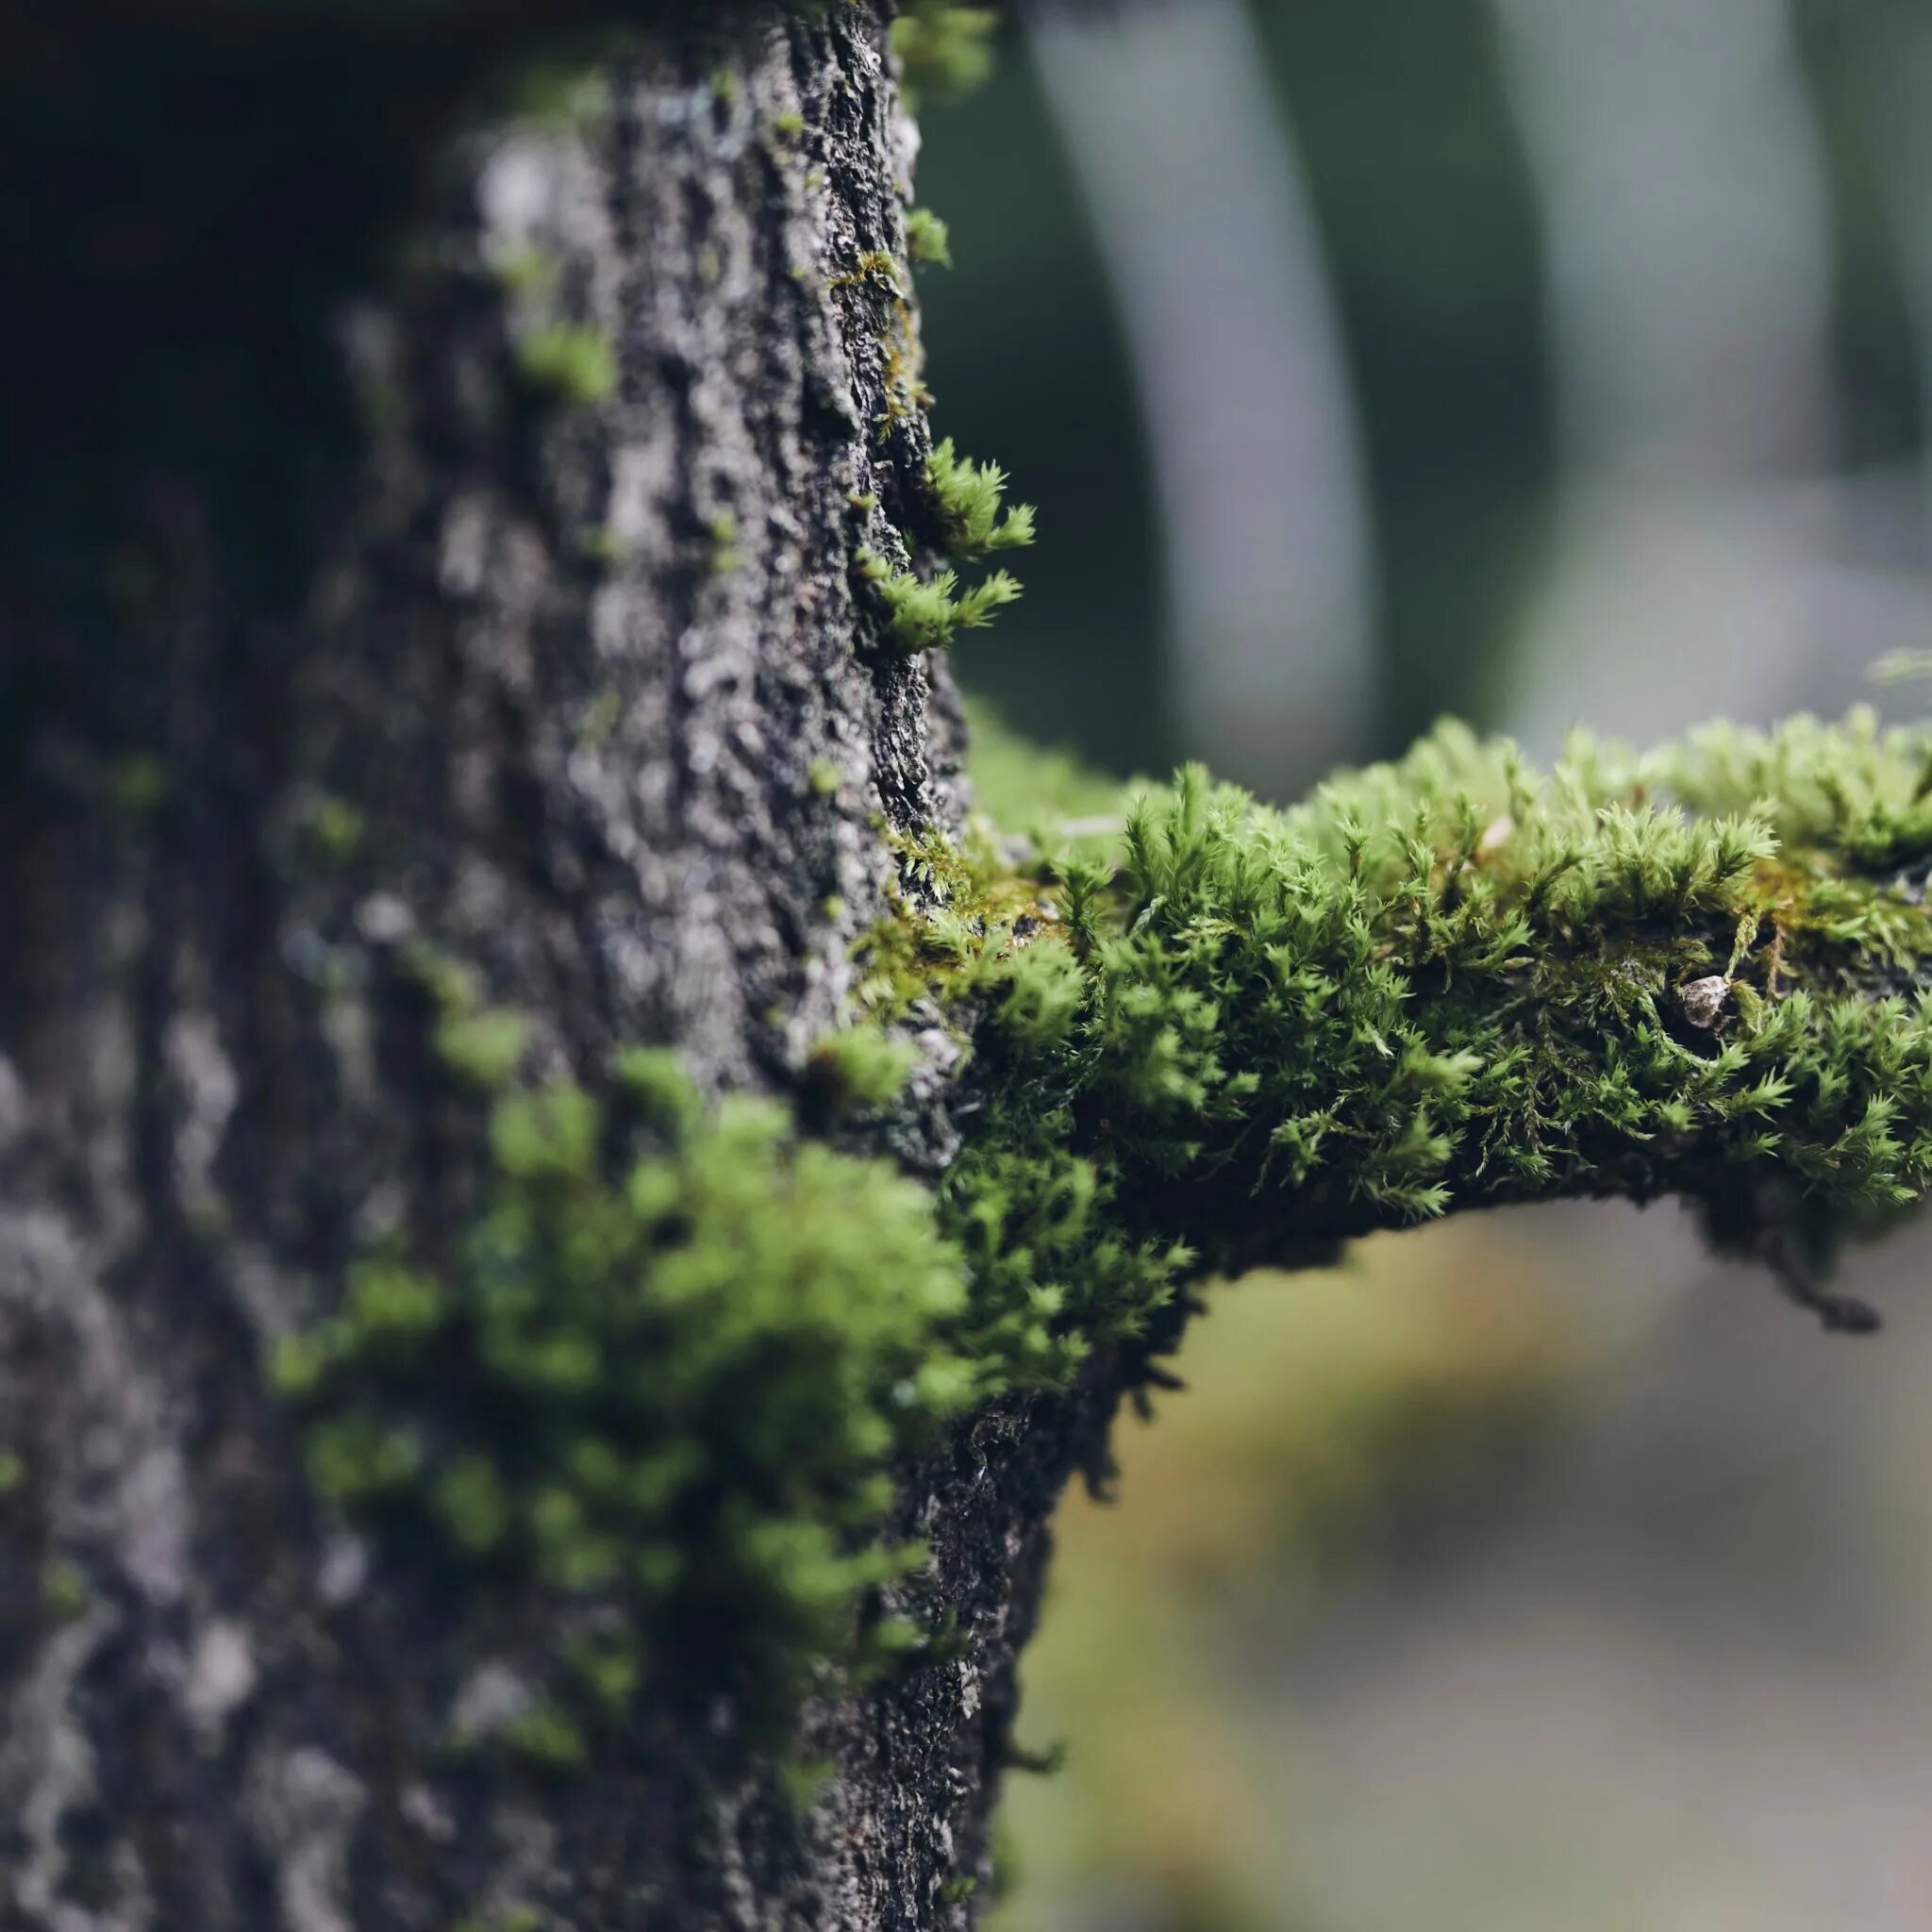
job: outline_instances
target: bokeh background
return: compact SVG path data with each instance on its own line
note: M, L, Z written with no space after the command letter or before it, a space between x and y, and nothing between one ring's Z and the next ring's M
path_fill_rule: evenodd
M951 222L955 269L924 274L932 382L941 430L1005 465L1041 516L1022 605L958 649L961 676L1024 731L1123 774L1196 756L1270 796L1292 796L1333 763L1386 754L1446 709L1553 755L1573 721L1650 741L1708 717L1924 707L1926 689L1874 684L1874 659L1932 645L1932 8L1903 0L1120 0L1010 35L991 85L926 114L920 196ZM1010 1781L1001 1932L1924 1932L1932 1906L1932 1243L1908 1237L1857 1261L1853 1288L1888 1310L1886 1335L1864 1345L1823 1337L1747 1273L1719 1268L1672 1210L1492 1216L1366 1244L1334 1275L1249 1279L1216 1291L1153 1425L1123 1424L1119 1505L1069 1500L1045 1632L1026 1664L1024 1742L1064 1765Z

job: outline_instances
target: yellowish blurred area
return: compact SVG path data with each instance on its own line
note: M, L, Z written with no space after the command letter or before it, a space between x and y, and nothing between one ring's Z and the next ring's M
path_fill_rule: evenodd
M1252 1687L1291 1645L1310 1604L1378 1558L1407 1568L1499 1506L1532 1472L1582 1370L1609 1344L1606 1333L1579 1333L1574 1299L1543 1293L1550 1241L1491 1220L1370 1241L1337 1269L1291 1276L1262 1273L1212 1290L1179 1358L1188 1391L1161 1396L1151 1424L1125 1414L1116 1428L1117 1506L1075 1491L1061 1508L1047 1616L1024 1666L1023 1743L1063 1763L1044 1775L1017 1772L1009 1781L1000 1849L1024 1882L995 1922L999 1931L1224 1932L1300 1926L1292 1882L1296 1819L1280 1814L1278 1772L1257 1761L1285 1748L1276 1722L1257 1723Z

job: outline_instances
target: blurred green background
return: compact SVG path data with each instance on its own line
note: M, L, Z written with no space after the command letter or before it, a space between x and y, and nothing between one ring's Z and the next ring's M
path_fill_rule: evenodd
M951 223L955 269L922 272L938 429L1005 466L1041 515L1021 605L956 651L961 679L1024 732L1122 774L1197 756L1273 796L1298 793L1332 763L1387 754L1445 709L1552 753L1573 720L1653 739L1702 718L1920 702L1866 675L1880 653L1932 644L1932 566L1922 402L1932 359L1932 12L1872 0L1127 1L1010 37L990 85L925 115L919 197ZM1932 1907L1932 1486L1924 1483L1932 1326L1912 1297L1927 1247L1908 1238L1858 1264L1891 1325L1869 1349L1821 1339L1748 1275L1718 1273L1674 1211L1563 1210L1481 1219L1368 1244L1337 1273L1219 1288L1152 1426L1123 1423L1119 1506L1069 1500L1045 1630L1025 1667L1024 1743L1067 1745L1063 1769L1012 1778L1003 1824L1004 1932L1587 1932L1613 1928L1924 1928Z

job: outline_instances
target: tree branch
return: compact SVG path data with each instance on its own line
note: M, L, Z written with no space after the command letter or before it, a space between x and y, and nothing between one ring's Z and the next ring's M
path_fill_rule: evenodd
M1561 1196L1690 1197L1718 1241L1772 1261L1790 1292L1840 1329L1874 1325L1816 1284L1837 1243L1922 1197L1932 1173L1932 925L1924 892L1932 831L1927 738L1857 716L1835 727L1800 720L1767 737L1715 727L1683 748L1641 758L1580 739L1546 778L1509 748L1444 725L1399 764L1341 776L1300 808L1277 813L1193 772L1134 808L1119 841L1089 839L1030 872L1042 903L1021 914L958 912L928 944L944 962L933 985L965 984L988 1012L982 1123L942 1191L954 1224L972 1234L991 1326L1011 1325L1031 1298L1080 1312L1026 1324L1011 1358L1029 1374L1078 1356L1085 1338L1174 1333L1161 1310L1189 1272L1306 1258L1335 1241L1472 1207Z

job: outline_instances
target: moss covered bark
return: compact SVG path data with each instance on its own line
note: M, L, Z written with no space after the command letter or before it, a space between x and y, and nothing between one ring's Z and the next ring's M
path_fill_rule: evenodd
M545 1924L912 1924L974 1852L1011 1645L992 1634L949 1688L829 1697L775 1772L719 1604L752 1618L795 1707L798 1673L846 1646L882 1472L898 1381L931 1381L908 1271L939 1249L923 1194L876 1160L934 1174L955 1144L938 1035L922 1055L923 1107L828 1151L756 1104L793 1092L857 982L851 942L886 910L883 835L953 824L956 715L941 671L888 644L852 555L929 513L908 291L866 260L903 262L909 148L879 10L844 5L824 14L758 6L646 35L603 70L453 136L386 59L435 48L393 23L163 22L94 50L49 17L37 43L74 85L18 120L42 196L8 204L8 239L48 299L43 356L8 370L11 492L29 505L0 599L0 1917L24 1924L442 1927L536 1912ZM681 1254L685 1320L597 1308L598 1386L566 1318L505 1304L507 1280L608 1282L626 1246ZM958 1587L1001 1604L1028 1556L1004 1480L946 1509ZM610 1070L635 1046L673 1048L722 1141L620 1115ZM811 1225L818 1250L772 1272L809 1298L737 1346L703 1315ZM225 128L162 87L119 122L121 58L140 45L247 106ZM137 186L158 197L143 250L101 253L92 212L139 216ZM708 1245L682 1230L763 1184L774 1211ZM651 1424L636 1380L675 1355L687 1389ZM677 1433L699 1413L715 1459L683 1482ZM896 1264L855 1287L856 1255L891 1256L880 1216L906 1226ZM390 1499L420 1473L439 1543ZM679 1523L718 1532L676 1590ZM800 1405L768 1404L758 1383L790 1354ZM107 153L154 144L151 167L97 167L88 112ZM335 51L372 63L325 114ZM821 1809L799 1805L801 1765L837 1767ZM824 1455L762 1481L801 1428ZM853 1352L862 1287L878 1320L869 1364ZM634 1601L600 1597L614 1536ZM577 1129L597 1109L594 1185ZM921 1495L952 1493L945 1456Z
M1932 1155L1926 743L1853 721L1646 758L1583 745L1552 775L1455 731L1279 814L1190 774L1136 805L1025 754L1032 808L987 795L1006 832L967 816L943 643L1018 592L988 561L1033 534L995 471L931 442L919 375L910 148L884 8L659 9L607 65L510 110L485 69L529 51L527 9L506 6L455 64L444 13L208 9L189 32L152 20L103 62L33 9L20 139L50 186L12 237L48 291L8 484L22 505L0 620L0 1900L23 1926L960 1926L974 1915L1055 1497L1175 1336L1199 1276L1465 1206L1563 1193L1687 1194L1838 1326L1862 1321L1822 1286L1830 1248L1923 1193ZM970 78L987 37L974 10L924 4L898 22L898 56L929 92ZM130 87L144 46L170 71L255 91L233 142ZM135 173L68 151L88 77ZM314 59L357 82L313 120ZM130 179L158 197L127 252ZM124 326L137 295L160 346Z

